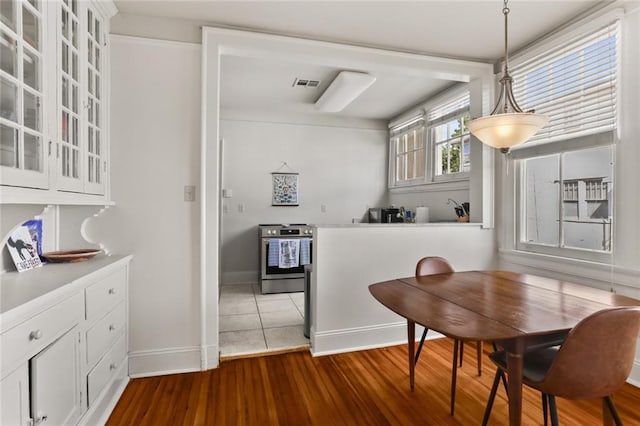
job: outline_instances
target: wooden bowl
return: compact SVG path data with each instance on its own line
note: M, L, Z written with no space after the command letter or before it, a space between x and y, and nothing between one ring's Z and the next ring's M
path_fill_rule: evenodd
M51 252L43 253L42 256L44 258L49 262L56 263L61 263L80 262L87 261L101 252L101 249L77 249L75 250L68 250Z

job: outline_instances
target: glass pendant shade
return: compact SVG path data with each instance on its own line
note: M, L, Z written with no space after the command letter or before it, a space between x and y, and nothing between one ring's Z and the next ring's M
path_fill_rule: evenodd
M501 90L495 107L489 116L481 117L470 121L467 125L470 132L482 142L489 146L500 149L502 153L507 153L511 147L524 143L548 123L548 117L540 114L535 114L533 110L525 112L519 107L515 99L512 89L513 80L509 74L508 47L508 15L510 11L507 4L508 0L504 0L504 6L502 11L504 15L504 29L505 51L503 76L500 80Z
M526 112L515 112L513 113L501 113L475 119L469 122L467 125L471 133L486 145L506 151L511 147L524 143L536 133L548 122L548 118L544 115Z

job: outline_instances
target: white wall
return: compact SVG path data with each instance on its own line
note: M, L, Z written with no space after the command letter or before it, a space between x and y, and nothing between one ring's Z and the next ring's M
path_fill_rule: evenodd
M231 120L221 120L221 137L223 141L223 188L233 190L233 198L223 198L221 262L224 283L257 281L259 265L258 224L281 223L345 224L364 217L368 206L386 205L387 133L385 127L369 129L327 126L323 125ZM272 207L271 173L279 170L285 172L294 171L299 173L299 207ZM290 168L282 167L285 161ZM321 211L324 204L326 211Z
M315 355L356 350L364 348L406 343L406 321L376 301L369 292L368 286L374 283L414 275L417 261L425 256L441 256L447 258L457 271L491 269L495 268L495 231L481 228L479 224L364 224L341 227L319 227L316 231L314 244L312 284L312 328L311 332L312 350Z
M200 369L199 274L199 192L196 190L196 202L183 202L183 185L198 185L200 170L200 79L201 45L111 36L111 179L112 197L116 204L101 216L95 230L112 252L134 254L130 272L130 339L130 375L144 375L159 372L194 370Z

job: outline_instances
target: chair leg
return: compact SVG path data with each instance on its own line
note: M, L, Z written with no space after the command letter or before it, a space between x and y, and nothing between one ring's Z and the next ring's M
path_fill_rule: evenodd
M484 414L482 424L482 426L486 426L488 422L497 391L498 386L500 382L500 380L504 375L501 369L498 368L495 375L490 394Z
M459 367L462 367L463 365L463 361L464 345L464 341L459 341Z
M428 328L425 328L420 341L419 346L416 352L414 364L415 366L417 363L425 340L428 330Z
M610 396L605 396L604 399L609 410L612 416L614 421L617 426L622 426L622 422L616 409L612 399Z
M505 374L501 374L501 378L505 391L505 392L508 396L508 388L506 376ZM498 347L495 341L493 343L492 341L493 352L498 351Z
M455 401L456 384L457 376L457 368L459 348L461 341L455 338L454 345L452 369L451 389L450 412L452 417L454 415Z
M483 343L482 341L478 341L476 342L477 348L477 362L478 376L482 376L482 361L483 347Z
M551 422L552 426L558 426L558 420L557 409L555 397L556 396L548 394L547 397L548 399L551 416Z
M548 403L547 394L541 392L543 410L544 422L544 426L547 426L548 424Z

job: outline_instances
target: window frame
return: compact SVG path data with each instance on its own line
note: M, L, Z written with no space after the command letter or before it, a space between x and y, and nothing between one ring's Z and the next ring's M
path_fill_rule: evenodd
M403 117L390 123L388 174L388 188L393 192L397 191L460 190L469 189L469 185L471 173L471 157L469 148L469 171L449 173L437 176L435 169L436 163L435 156L437 145L432 131L434 127L450 122L458 117L466 115L470 116L470 104L469 100L470 92L468 84L448 91L425 104L419 109L415 109ZM392 131L399 131L404 126L409 126L421 119L423 123L424 154L425 172L422 178L403 181L396 180L396 172L397 166L396 162L397 154ZM430 121L428 119L431 112L448 104L462 97L465 93L467 97L467 104ZM469 138L469 146L471 146L471 135L467 133Z
M440 182L447 182L463 180L469 180L471 171L471 164L470 153L471 135L467 127L467 132L462 133L458 136L449 137L443 141L436 142L435 132L436 128L442 125L446 125L451 122L462 119L467 118L467 123L470 119L470 113L468 105L464 111L460 110L455 111L452 116L446 116L441 120L436 120L428 125L428 129L429 135L432 166L432 181L437 183ZM460 140L462 157L461 160L461 171L455 172L448 172L440 174L437 173L438 157L437 152L438 146L445 143L449 144L455 140ZM464 169L465 159L468 160L469 169L465 171ZM464 153L464 145L469 147L468 155Z
M614 254L614 228L616 220L615 215L615 200L616 186L614 181L616 172L615 161L615 143L604 143L577 148L569 143L555 142L553 151L521 158L514 160L515 171L514 175L515 183L514 204L515 202L514 245L516 250L529 253L549 255L557 257L565 257L602 263L610 263ZM562 173L562 156L563 154L605 147L611 147L611 176L613 187L611 199L606 200L610 203L612 209L610 229L611 240L609 251L604 251L574 247L564 247L564 236L563 223L565 222L563 200L563 189L558 188L558 245L530 242L526 241L526 180L524 162L528 159L559 156L559 185L564 184Z
M389 188L394 188L411 187L426 184L428 176L428 169L427 154L428 150L427 127L423 115L417 117L406 121L390 130L389 143ZM422 149L424 153L421 159L423 163L424 176L411 179L405 179L401 180L397 179L397 165L398 153L396 139L400 137L404 137L412 130L415 132L421 129L422 137ZM400 133L392 135L394 129ZM419 167L416 161L414 168ZM403 152L404 155L409 152L408 150ZM414 159L418 158L414 156Z
M620 124L621 77L622 31L620 19L622 16L617 9L610 13L593 20L589 24L572 30L551 42L544 43L522 54L511 62L512 69L524 64L563 43L569 43L581 39L585 40L605 27L614 28L616 36L615 84L614 97L614 122L611 126L559 136L555 135L528 143L511 150L507 161L512 160L512 166L507 165L507 181L513 190L509 215L513 213L513 222L506 231L508 239L504 241L518 252L533 256L540 255L606 264L611 264L615 255L616 239L615 231L619 218L615 209L616 194L619 190L615 181L617 172L616 159L616 146L619 140ZM525 241L526 234L525 183L524 169L522 160L572 152L606 146L611 146L611 183L613 187L611 197L608 201L611 207L610 248L608 252L574 247L563 247L561 238L556 246ZM560 225L563 218L563 189L559 188L558 196ZM562 236L562 225L558 234ZM509 178L509 170L514 171Z

